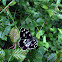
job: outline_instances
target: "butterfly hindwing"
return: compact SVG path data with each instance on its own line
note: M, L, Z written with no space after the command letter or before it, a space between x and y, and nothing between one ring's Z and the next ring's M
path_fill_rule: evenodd
M31 43L29 47L30 50L36 48L37 46L37 40L34 38L32 38L31 41Z

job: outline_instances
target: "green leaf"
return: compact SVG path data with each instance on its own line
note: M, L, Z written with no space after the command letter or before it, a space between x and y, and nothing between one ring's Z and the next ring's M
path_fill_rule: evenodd
M46 43L46 36L44 35L43 39L43 43Z
M53 35L54 34L50 33L48 35L51 41L52 39L53 41Z
M3 40L7 41L7 37L6 36L2 36L2 40Z
M30 18L26 18L25 22L26 20L26 24L32 23L32 20Z
M49 43L47 42L43 44L45 45L44 46L48 49L49 47Z
M35 32L33 31L31 33L33 37L35 34Z
M2 38L2 31L0 31L0 38Z
M11 27L9 26L7 26L4 31L3 33L4 35L8 35L9 31L10 33Z
M57 57L55 61L56 62L60 62L60 54L61 56L60 50L56 55Z
M59 29L58 27L59 33L61 33L62 35L62 29Z
M45 9L47 9L49 8L45 5L41 6Z
M33 17L38 18L40 14L40 12L34 12Z
M15 43L15 41L16 43L19 38L19 32L18 28L13 27L10 32L10 37L11 41Z
M4 50L0 48L0 61L4 60L5 54Z
M10 4L10 6L14 6L16 3L17 2L13 0Z
M5 33L2 33L1 39L4 40L8 41L7 40L7 36L6 38Z
M7 20L7 18L2 16L1 18L2 24L3 25L10 25L10 22L8 18ZM5 23L4 24L4 22L5 22Z
M60 61L62 61L62 48L60 51Z
M41 47L37 50L33 50L28 53L27 58L28 60L29 58L30 62L42 62L42 59L43 55L45 52L43 47Z
M53 14L53 9L48 9L49 16L51 17Z
M58 42L62 42L62 34L60 33L58 33Z
M54 34L50 33L47 35L51 38L54 36L52 35Z
M2 41L1 43L1 38L0 41L0 47L3 47L5 45Z
M42 41L38 41L38 46L42 46L41 47L43 46L43 42Z
M51 32L56 33L56 28L54 27L49 29L51 30L49 31L53 31Z
M58 4L59 5L61 1L62 0L57 0L56 4Z
M32 22L35 28L36 26L37 28L37 24L35 20L32 21Z
M39 30L39 32L37 32L36 36L39 40L41 35L42 36L44 33L44 31L43 30Z
M15 49L12 54L12 56L18 60L20 60L22 62L25 58L28 52L28 50L16 49Z
M6 50L4 50L5 52L5 60L10 61L12 61L14 58L12 55L13 50L4 49Z
M49 55L47 60L51 62L54 62L56 59L56 55L57 54L53 53Z
M62 19L62 14L58 14L57 17L60 19Z
M7 42L7 37L4 35L8 35L8 34L10 31L11 27L9 26L7 26L4 31L5 32L0 31L0 37L2 40L6 40Z
M40 24L44 23L44 20L42 18L38 18L36 21L38 23L42 23Z
M13 22L14 24L14 20L11 14L11 13L7 7L8 12L6 13L9 15Z
M6 5L6 0L2 0L3 5Z

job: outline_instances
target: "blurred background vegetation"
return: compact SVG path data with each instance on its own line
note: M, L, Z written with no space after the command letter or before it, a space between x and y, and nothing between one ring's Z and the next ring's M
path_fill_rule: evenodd
M0 0L0 62L62 62L62 1L60 0ZM38 42L38 48L36 49L32 49L34 50L28 51L29 50L24 51L20 48L17 46L15 50L11 49L8 48L13 45L15 43L17 44L19 40L18 41L19 37L19 32L20 28L22 28L23 27L29 29L33 36L36 37L36 38Z

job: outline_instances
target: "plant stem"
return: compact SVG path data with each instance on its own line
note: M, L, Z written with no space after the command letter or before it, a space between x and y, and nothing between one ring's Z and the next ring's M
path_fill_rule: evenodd
M11 13L7 7L8 12L7 12L11 19L12 19L13 23L15 23L14 20L14 19L11 14ZM16 23L15 26L17 29Z
M8 6L12 5L10 4L14 2L14 0L13 0L3 9L0 13L0 14L5 11L6 8L8 10L7 14L8 13L13 22L14 23L15 23L13 18L8 8ZM17 29L16 23L15 26Z
M11 5L11 4L14 0L10 2L0 13L0 14L5 11L6 8L9 8L7 7Z

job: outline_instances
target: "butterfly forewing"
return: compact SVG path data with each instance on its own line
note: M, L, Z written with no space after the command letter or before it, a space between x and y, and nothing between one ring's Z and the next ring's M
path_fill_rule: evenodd
M25 29L26 28L21 28L20 31L20 38L23 39L27 39L32 38L32 36L29 30Z

